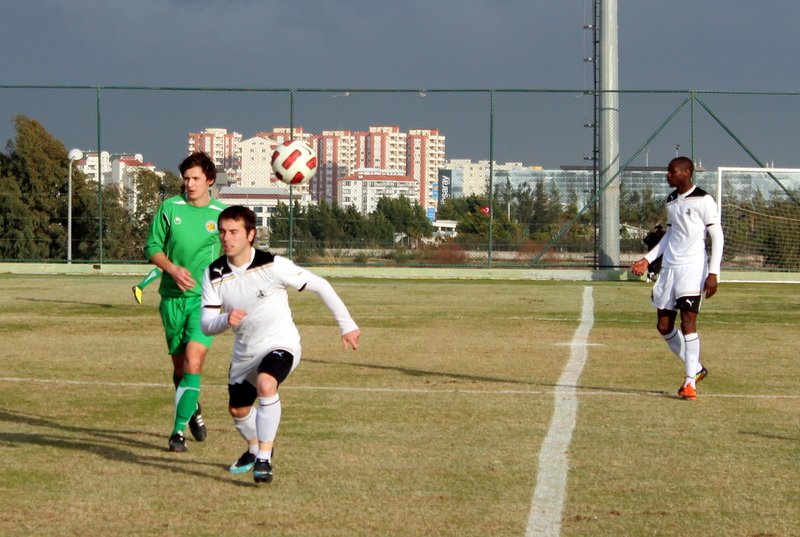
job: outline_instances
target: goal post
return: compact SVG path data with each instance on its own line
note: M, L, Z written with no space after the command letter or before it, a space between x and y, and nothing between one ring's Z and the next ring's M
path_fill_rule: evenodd
M726 269L769 271L800 272L800 169L786 168L719 167L717 172L716 197L720 212L725 240L723 264Z

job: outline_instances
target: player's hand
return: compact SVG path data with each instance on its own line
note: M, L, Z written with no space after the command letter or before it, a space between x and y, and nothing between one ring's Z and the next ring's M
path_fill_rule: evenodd
M196 282L192 276L191 272L185 268L174 264L174 269L170 273L173 279L181 290L185 291L195 288Z
M640 276L644 274L647 270L649 264L646 258L642 258L635 262L631 266L631 272L635 275Z
M705 298L711 298L717 291L718 283L718 279L716 274L708 274L708 275L705 281Z
M239 309L234 309L229 312L228 317L228 326L235 328L240 326L244 319L247 315L247 311Z
M357 350L358 348L360 334L360 330L357 329L347 333L342 336L342 347L345 351L349 345L353 350Z

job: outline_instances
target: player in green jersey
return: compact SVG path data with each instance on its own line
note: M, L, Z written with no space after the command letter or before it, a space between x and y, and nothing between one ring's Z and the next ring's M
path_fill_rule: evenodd
M168 443L170 451L186 451L184 431L188 424L196 441L204 441L207 433L198 401L204 360L213 338L203 334L200 321L201 283L204 269L221 254L216 220L226 205L210 197L210 189L216 178L216 169L212 160L204 153L192 153L179 166L185 190L183 194L166 199L159 207L152 222L145 247L146 257L163 272L159 290L161 297L160 311L168 348L173 364L173 381L176 387L174 426Z

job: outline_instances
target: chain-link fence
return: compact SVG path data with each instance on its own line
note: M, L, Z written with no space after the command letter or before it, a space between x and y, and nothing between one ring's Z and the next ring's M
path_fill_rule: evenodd
M797 131L800 93L766 93L678 91L619 91L620 174L601 184L595 164L594 93L584 90L415 90L72 87L0 86L0 137L8 141L0 174L0 204L5 212L0 233L0 260L66 261L66 228L70 216L73 224L72 245L76 262L144 261L138 255L146 224L110 211L118 201L118 191L100 188L90 175L75 180L94 191L94 202L84 198L72 215L67 214L68 164L65 151L73 147L100 153L139 154L156 168L177 174L177 164L187 153L187 134L214 127L238 133L245 139L283 127L314 135L327 131L364 132L375 126L392 126L404 134L419 129L436 131L445 138L445 153L420 207L432 226L416 226L412 232L397 218L373 233L376 216L350 210L336 199L325 199L313 209L290 203L285 211L271 209L260 233L262 243L304 261L330 263L492 266L551 266L598 267L599 202L607 188L620 188L620 264L625 265L644 251L643 237L664 218L660 207L667 190L663 170L677 154L690 156L697 164L696 183L716 195L716 170L720 167L763 167L800 168ZM25 195L45 195L9 185L26 179L17 155L19 131L14 119L21 115L39 122L50 135L63 144L63 156L51 147L36 158L62 159L51 171L55 202L48 213L26 214L31 205ZM798 223L797 188L790 186L779 201L781 218ZM796 256L781 255L779 266L763 262L758 269L797 270L800 264ZM738 192L740 198L760 194L759 211L771 211L769 192ZM37 255L28 255L20 243L53 243ZM19 230L29 220L39 222L28 237ZM796 251L799 238L790 236L782 239ZM448 228L436 224L442 220L452 222Z

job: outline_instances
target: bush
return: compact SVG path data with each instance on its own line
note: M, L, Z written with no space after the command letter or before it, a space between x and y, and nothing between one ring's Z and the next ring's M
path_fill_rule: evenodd
M420 257L419 253L403 247L394 250L389 256L395 263L399 265L403 265Z
M423 258L426 262L434 264L451 265L462 265L467 264L467 256L465 251L460 245L452 243L448 243L437 246L426 248L423 253Z

